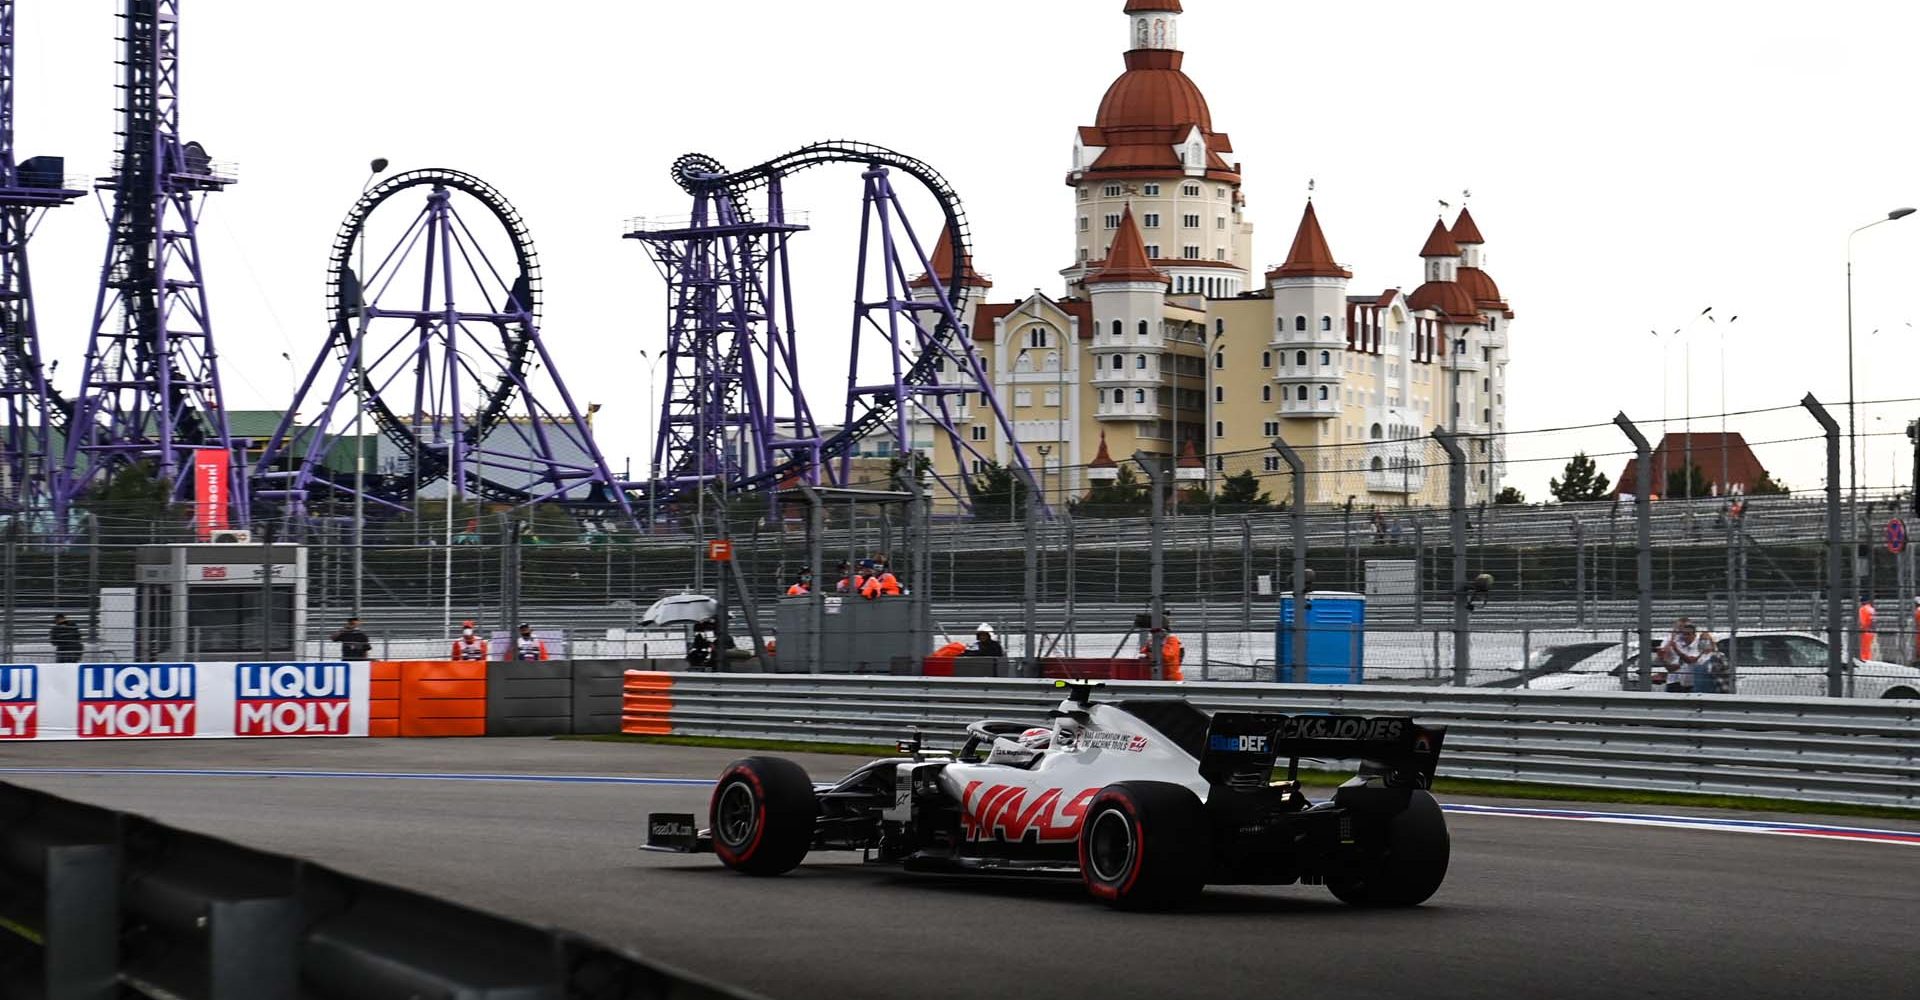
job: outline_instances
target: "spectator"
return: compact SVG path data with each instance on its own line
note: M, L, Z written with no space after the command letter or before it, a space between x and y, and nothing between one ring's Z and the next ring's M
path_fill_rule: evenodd
M1873 659L1874 647L1874 632L1875 608L1871 597L1863 595L1860 600L1860 607L1858 613L1858 659L1865 661Z
M1400 544L1402 536L1402 526L1401 521L1397 519L1391 523L1389 531L1391 543L1395 545Z
M1376 508L1372 514L1372 522L1374 534L1374 541L1376 545L1384 544L1387 540L1389 531L1387 522L1383 513Z
M55 614L49 633L49 640L55 652L56 663L74 663L81 659L84 649L84 642L80 631L65 614ZM1915 614L1920 619L1920 611Z
M340 654L342 659L351 661L368 659L371 647L370 637L360 628L360 618L351 617L346 620L345 626L332 634L330 640L340 643Z
M985 657L1004 658L1006 654L1003 645L996 640L991 624L982 622L976 629L976 643L960 655L971 657Z
M713 663L714 642L713 637L715 622L711 619L706 619L697 624L688 643L686 659L690 668L696 670L705 669Z
M1693 693L1706 694L1725 693L1726 688L1722 681L1726 674L1724 659L1717 648L1717 644L1711 633L1703 630L1698 636L1703 653L1690 666L1690 681Z
M870 599L878 596L878 587L870 587L871 578L870 563L863 559L855 568L848 589L848 593Z
M836 585L836 591L842 593L854 592L853 574L849 563L842 561L838 567L839 579Z
M874 566L872 579L877 581L882 596L900 596L904 591L896 576L892 574L884 557L877 557L873 560Z
M462 634L453 641L450 657L458 661L484 661L487 657L487 642L476 634L475 623L470 620L464 622Z
M1693 690L1694 669L1702 662L1709 659L1712 651L1711 638L1704 640L1688 617L1679 618L1656 654L1666 669L1666 691L1686 694Z
M1916 595L1914 599L1915 605L1912 614L1914 629L1913 633L1914 645L1911 661L1915 666L1920 666L1920 595Z
M1171 632L1170 623L1163 615L1161 627L1152 629L1148 639L1140 648L1141 658L1150 660L1152 656L1152 644L1157 640L1160 645L1161 653L1162 679L1169 681L1184 681L1182 669L1183 645L1176 635Z
M805 596L811 593L812 579L811 571L802 571L791 586L786 591L786 596Z
M532 625L523 622L519 627L513 650L515 661L543 661L551 659L545 642L533 635Z

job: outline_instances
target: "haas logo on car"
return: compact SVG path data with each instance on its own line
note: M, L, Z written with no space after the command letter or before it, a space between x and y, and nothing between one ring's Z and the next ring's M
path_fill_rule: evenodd
M983 782L975 781L967 784L963 793L963 831L967 839L975 841L999 838L1011 843L1019 843L1032 831L1040 843L1072 841L1078 836L1086 808L1098 789L1088 788L1070 796L1062 788L1031 788L1014 785L998 784L983 787Z
M349 667L343 663L268 663L239 665L236 672L235 735L244 736L350 735L350 694Z
M32 665L0 665L0 740L31 740L37 738L38 708L38 684L37 667Z
M79 734L81 738L188 737L196 735L195 668L190 664L93 664L80 666L79 713Z

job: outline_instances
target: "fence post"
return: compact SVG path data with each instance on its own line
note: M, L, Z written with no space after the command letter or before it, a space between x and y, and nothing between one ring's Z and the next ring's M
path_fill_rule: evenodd
M261 657L264 661L274 660L273 637L273 565L275 526L271 520L263 524L264 534L262 549L262 579L260 591L262 603L261 613L262 631Z
M1636 447L1636 473L1635 490L1638 600L1638 628L1641 648L1634 653L1639 663L1637 690L1651 690L1652 602L1651 511L1651 448L1646 438L1623 412L1616 414L1614 422Z
M1170 478L1169 469L1163 466L1161 457L1137 451L1133 454L1134 460L1141 465L1149 480L1150 498L1150 628L1147 640L1151 662L1151 680L1163 680L1163 643L1153 633L1165 629L1164 588L1164 522L1166 502L1164 487Z
M1023 607L1025 643L1023 652L1029 669L1035 669L1038 661L1036 618L1038 591L1038 530L1039 506L1036 500L1038 492L1030 481L1026 494L1024 524L1024 596Z
M88 639L93 642L99 642L100 541L98 520L90 512L87 516L88 524L88 580L87 597L88 619Z
M1431 435L1441 446L1448 456L1450 536L1452 570L1450 583L1453 618L1454 653L1453 658L1453 685L1463 687L1467 685L1471 664L1471 641L1467 587L1466 534L1467 458L1455 435L1436 427Z
M1424 518L1416 518L1413 523L1415 555L1415 563L1414 623L1416 629L1424 629L1424 592L1427 586L1424 535Z
M1271 446L1289 467L1293 488L1290 516L1292 531L1292 588L1294 621L1291 635L1292 683L1308 683L1308 642L1306 604L1307 545L1308 539L1306 516L1307 490L1304 461L1285 441L1276 438Z
M1254 565L1252 531L1250 517L1243 514L1240 518L1242 561L1242 631L1251 633L1252 629L1252 598L1254 587Z
M1844 570L1841 546L1841 498L1838 424L1811 392L1802 399L1802 404L1822 426L1826 443L1828 580L1827 604L1828 672L1827 695L1839 698L1842 694L1843 645L1846 639L1840 593ZM1851 554L1852 541L1847 543Z
M1070 509L1064 502L1059 509L1065 532L1064 589L1064 608L1065 652L1068 657L1074 657L1077 653L1076 633L1077 629L1075 601L1075 579L1077 556L1076 525Z
M1575 543L1576 626L1584 630L1587 624L1586 606L1587 584L1584 527L1583 522L1576 516L1573 520L1572 527Z
M813 583L808 592L810 613L807 617L809 625L805 648L809 673L820 672L822 636L824 625L825 603L828 585L824 574L823 558L825 522L823 501L814 487L803 480L798 485L808 505L808 565ZM930 589L930 582L926 588L916 587L916 592L922 589Z
M1201 601L1201 680L1209 680L1208 666L1210 653L1210 607L1211 569L1213 565L1215 514L1210 501L1205 528L1205 557L1195 563L1195 582Z
M18 527L17 521L7 524L5 549L4 620L0 625L4 630L4 648L0 652L8 663L14 661L17 563L16 542Z

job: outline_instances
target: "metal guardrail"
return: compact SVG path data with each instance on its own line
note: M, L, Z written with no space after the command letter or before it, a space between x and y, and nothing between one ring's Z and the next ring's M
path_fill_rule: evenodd
M1113 682L1106 698L1181 695L1208 712L1227 709L1409 715L1449 729L1441 776L1546 784L1786 798L1809 801L1920 807L1920 702L1427 688L1298 685ZM1034 681L873 676L673 674L669 715L674 734L824 742L889 743L910 730L958 743L968 722L987 717L1035 717L1058 701L1052 689Z
M288 857L259 851L16 785L0 783L0 996L67 998L149 997L176 1000L362 1000L373 997L508 997L556 1000L722 1000L747 996L564 932L541 929Z

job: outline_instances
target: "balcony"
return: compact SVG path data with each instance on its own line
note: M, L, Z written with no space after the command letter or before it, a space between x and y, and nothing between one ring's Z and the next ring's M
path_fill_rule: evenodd
M1151 397L1145 402L1134 402L1130 397L1126 403L1114 403L1109 397L1096 405L1095 414L1096 419L1105 420L1128 420L1161 419L1164 415Z
M1159 372L1156 368L1139 369L1130 366L1117 370L1109 368L1096 371L1092 379L1093 385L1112 387L1126 386L1151 387L1164 384Z
M1347 346L1347 334L1338 328L1331 330L1320 330L1316 324L1310 323L1310 329L1305 331L1294 331L1290 326L1283 330L1276 330L1269 343L1274 347L1305 349L1337 349L1344 350Z
M1284 418L1330 418L1340 416L1342 403L1338 396L1330 393L1328 399L1319 399L1316 392L1310 392L1310 397L1307 401L1290 397L1281 401L1278 406L1278 413Z
M1422 462L1425 447L1402 446L1402 442L1390 441L1369 447L1368 470L1365 477L1366 489L1370 492L1397 494L1416 494L1424 490L1426 479L1426 470ZM1377 459L1380 464L1379 468L1372 467Z

